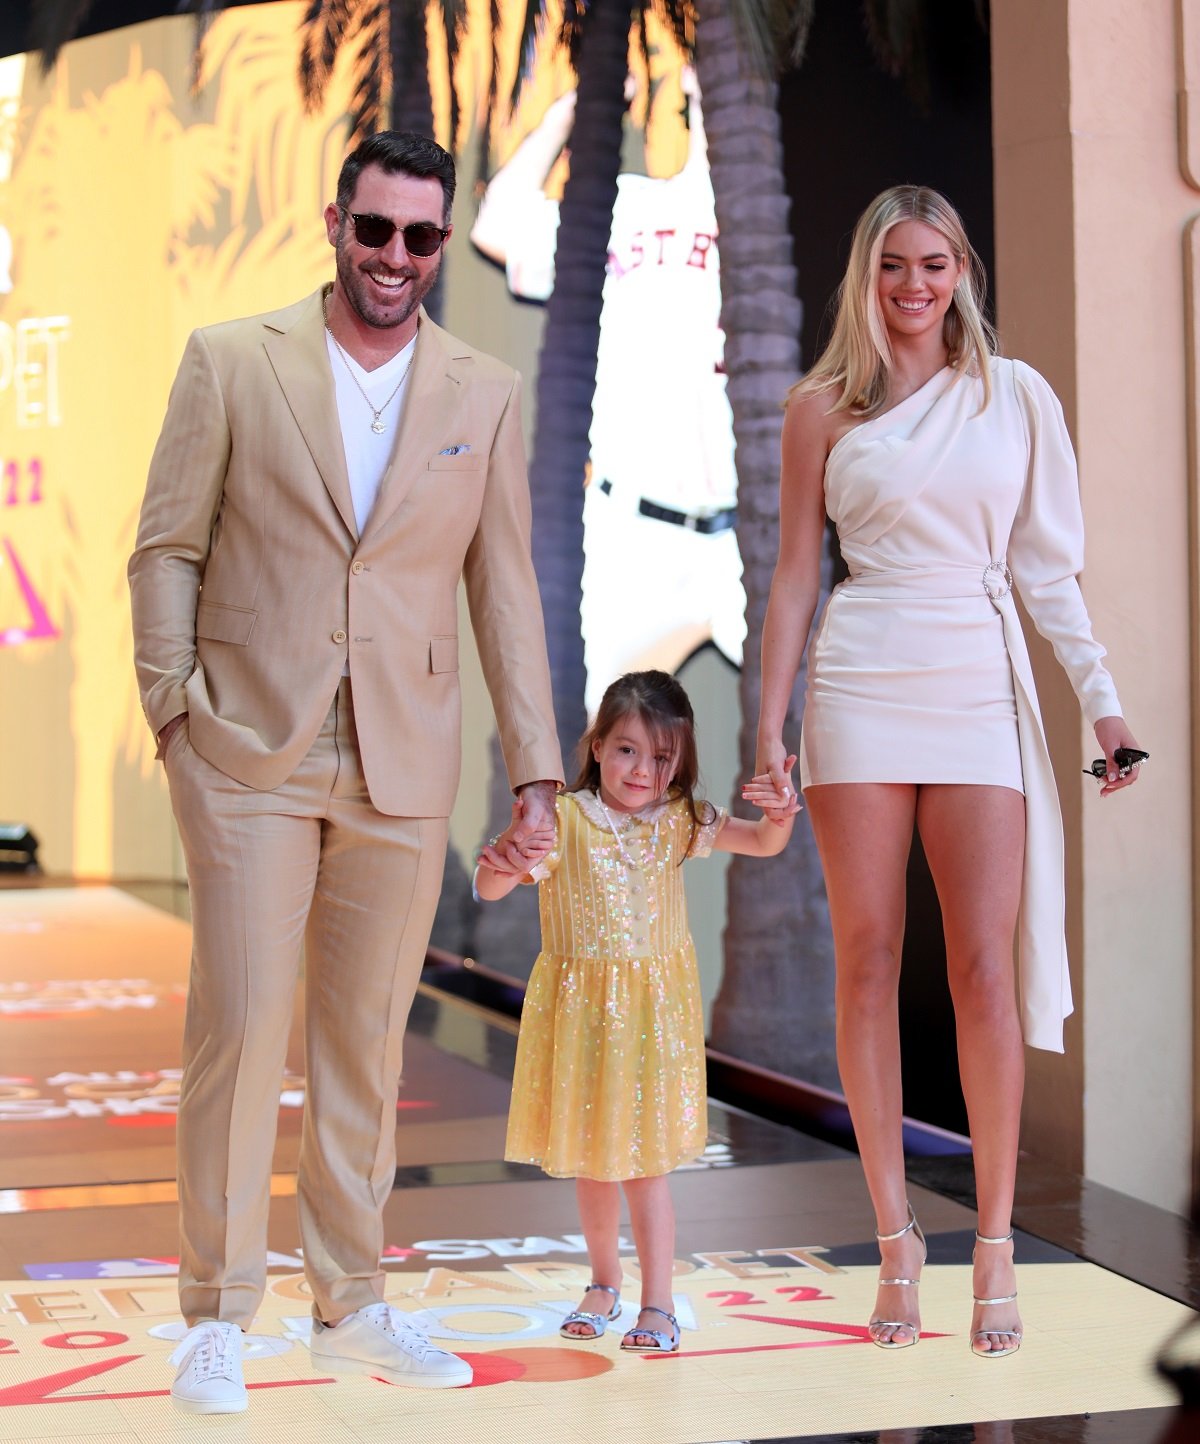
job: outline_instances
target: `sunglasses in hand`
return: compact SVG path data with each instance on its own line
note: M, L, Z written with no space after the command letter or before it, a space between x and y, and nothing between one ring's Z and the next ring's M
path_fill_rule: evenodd
M1148 752L1139 749L1127 748L1117 748L1114 752L1114 760L1117 765L1119 778L1124 778L1136 767L1149 758ZM1107 762L1103 757L1092 762L1085 772L1102 781L1107 779Z
M352 222L356 241L368 249L381 249L387 245L397 231L401 232L405 248L412 257L430 258L439 250L448 234L448 230L428 222L418 222L400 226L386 217L367 213L352 213L342 206L338 209Z

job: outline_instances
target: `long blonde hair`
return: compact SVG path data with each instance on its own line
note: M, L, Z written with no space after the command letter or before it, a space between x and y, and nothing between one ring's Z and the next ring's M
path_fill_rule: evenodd
M831 339L819 359L788 394L805 395L837 388L841 392L833 408L869 418L885 407L893 353L878 298L878 276L886 236L893 226L909 220L925 223L944 236L958 262L966 262L944 319L944 337L948 350L948 363L961 373L979 375L983 389L982 411L991 400L991 369L989 363L997 348L994 332L982 313L981 301L987 287L983 264L970 244L959 213L943 195L927 187L900 184L879 194L861 215L854 230L849 261L836 298L836 316Z

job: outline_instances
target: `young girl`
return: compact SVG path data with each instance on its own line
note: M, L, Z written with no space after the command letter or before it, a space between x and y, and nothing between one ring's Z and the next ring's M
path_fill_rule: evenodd
M707 1133L703 1016L695 953L687 925L681 863L716 849L759 856L781 853L790 835L795 802L763 777L745 785L743 796L768 814L757 822L739 819L693 797L698 772L692 708L681 684L663 672L627 673L610 686L580 747L582 768L572 790L557 798L556 836L543 840L548 851L524 880L480 862L475 884L482 899L502 898L521 880L539 882L542 946L529 983L522 1016L505 1158L539 1165L553 1177L574 1177L593 1279L578 1309L567 1316L560 1332L567 1338L598 1339L620 1312L621 1261L618 1255L620 1192L624 1187L641 1271L641 1313L620 1347L635 1352L676 1352L681 1334L672 1310L674 1219L667 1174L704 1151Z

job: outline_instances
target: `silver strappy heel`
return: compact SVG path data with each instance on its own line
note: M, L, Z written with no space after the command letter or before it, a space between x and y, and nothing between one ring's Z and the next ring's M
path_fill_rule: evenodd
M1013 1354L1019 1350L1023 1336L1020 1331L990 1328L973 1331L970 1343L972 1353L981 1358L1003 1358ZM996 1349L981 1349L976 1346L977 1341L989 1335L1015 1340L1011 1347ZM1011 1295L994 1298L980 1298L973 1296L973 1303L978 1306L995 1306L1013 1302L1018 1298L1015 1290ZM1002 1245L1013 1240L1013 1233L1010 1229L1010 1233L1002 1237L986 1237L976 1232L975 1236L976 1244Z
M883 1349L902 1349L916 1344L920 1336L919 1326L908 1320L887 1320L874 1318L869 1321L868 1328L873 1343ZM874 1234L878 1242L894 1241L913 1231L927 1253L925 1238L912 1210L908 1204L908 1222L898 1231L888 1234ZM885 1340L875 1337L874 1330L887 1329L906 1329L913 1336L906 1341L898 1342L893 1339ZM919 1280L910 1278L881 1278L878 1282L880 1286L919 1286Z

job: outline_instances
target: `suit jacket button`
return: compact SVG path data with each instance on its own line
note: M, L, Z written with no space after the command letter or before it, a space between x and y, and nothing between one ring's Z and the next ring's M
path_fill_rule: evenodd
M337 644L344 644L347 640L347 632L342 629L337 629L332 635L332 641Z
M360 561L355 561L352 565L351 570L353 575L358 575L362 573L364 569L364 564Z

